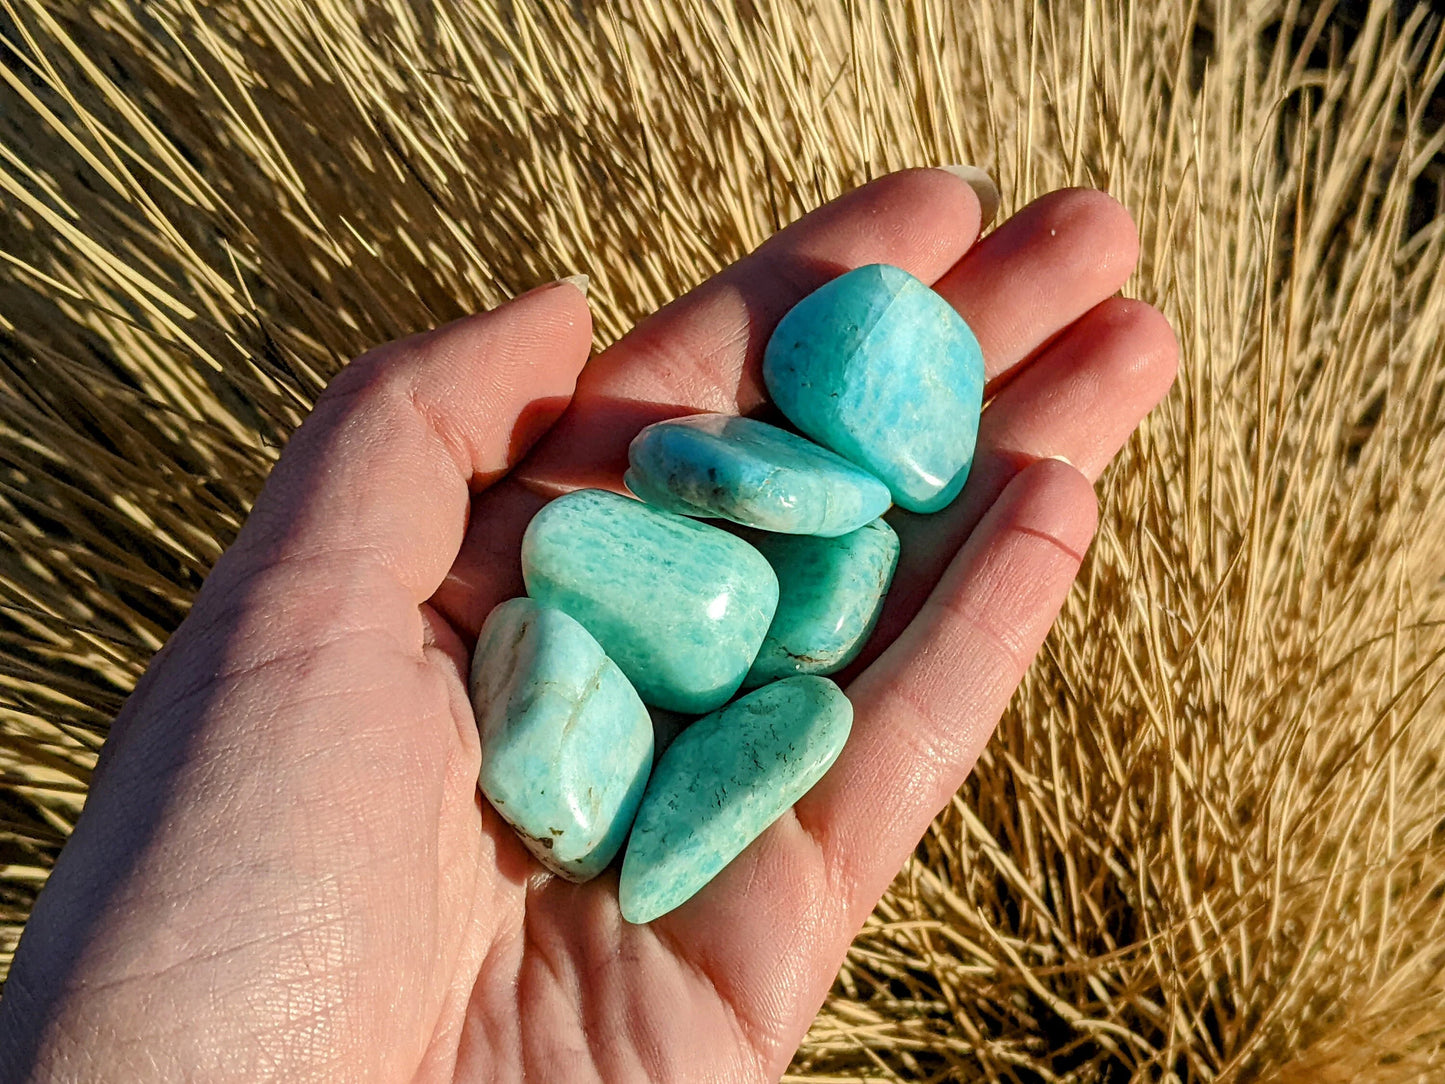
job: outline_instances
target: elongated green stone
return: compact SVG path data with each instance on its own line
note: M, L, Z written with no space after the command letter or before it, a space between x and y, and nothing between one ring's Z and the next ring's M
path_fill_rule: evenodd
M837 758L851 729L852 705L834 683L823 677L797 676L765 686L687 727L659 759L638 811L623 862L619 891L622 916L632 923L647 923L689 900L817 782Z
M480 789L493 806L517 831L530 851L547 867L572 881L586 881L606 867L624 842L652 766L653 728L645 706L621 672L585 628L559 610L545 608L524 597L497 605L481 628L471 670L470 689L481 740Z
M833 539L748 532L742 535L764 555L778 576L780 592L778 609L756 660L743 683L753 687L793 674L832 674L843 668L858 655L874 628L897 565L900 547L897 534L880 518L858 530Z
M782 318L765 348L762 375L775 404L800 431L881 479L891 490L894 502L910 511L930 513L948 505L962 488L972 462L982 401L985 368L979 343L965 321L939 294L900 268L876 263L847 272L807 296Z
M656 423L643 429L631 443L626 484L635 494L654 506L684 515L720 518L772 532L833 537L853 531L885 512L892 502L887 487L867 472L805 438L760 421L717 414L701 414Z
M593 635L649 705L697 715L715 709L734 694L756 655L777 607L777 578L765 559L748 543L715 527L658 510L630 498L600 490L579 490L554 500L540 510L525 531L521 555L524 580L531 598L569 614Z

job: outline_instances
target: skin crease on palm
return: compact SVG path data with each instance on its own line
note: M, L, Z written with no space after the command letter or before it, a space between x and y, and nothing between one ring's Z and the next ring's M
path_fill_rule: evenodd
M247 524L116 721L80 822L33 914L0 1006L0 1080L409 1081L770 1081L784 1072L855 934L934 816L966 777L1063 601L1096 525L1092 483L1174 379L1176 340L1155 309L1116 297L1137 259L1136 231L1126 212L1104 194L1076 189L1046 194L979 241L979 202L963 180L940 170L910 170L879 179L812 213L588 362L591 327L583 294L565 282L531 292L495 310L374 350L342 372L288 446ZM767 415L759 377L760 354L772 325L799 297L845 269L872 262L895 263L934 285L976 329L991 380L973 473L960 500L932 518L891 513L905 556L871 653L842 676L856 711L852 738L826 778L692 901L647 927L621 921L614 870L581 887L545 875L476 792L480 748L465 689L467 647L491 606L521 592L516 546L528 518L551 492L580 483L619 487L627 440L648 421L701 409Z

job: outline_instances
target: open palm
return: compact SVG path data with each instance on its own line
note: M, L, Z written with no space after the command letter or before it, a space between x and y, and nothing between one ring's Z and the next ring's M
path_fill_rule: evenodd
M582 294L566 283L530 293L496 310L374 351L345 369L288 447L248 523L116 722L83 817L28 925L0 1011L0 1080L773 1080L784 1070L856 931L934 815L967 774L1057 612L1095 527L1092 481L1173 379L1176 345L1164 320L1147 305L1111 297L1133 268L1137 243L1129 216L1102 194L1068 190L1042 197L978 244L979 202L964 182L940 170L892 174L812 213L585 364L591 328ZM467 647L492 605L522 592L516 551L528 518L553 492L580 484L619 488L627 443L643 423L698 410L765 412L758 362L771 327L796 300L837 273L871 262L895 263L934 285L971 323L984 349L990 385L973 473L960 500L934 517L889 514L903 541L902 563L871 653L850 671L855 728L840 758L820 784L693 900L647 927L621 921L613 871L582 887L546 875L476 792L480 748L465 689Z

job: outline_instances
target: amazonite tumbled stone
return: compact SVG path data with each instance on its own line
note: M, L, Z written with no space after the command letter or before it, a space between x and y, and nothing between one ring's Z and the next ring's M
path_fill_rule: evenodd
M603 490L579 490L551 501L536 514L524 534L520 559L528 594L539 602L566 612L590 632L650 706L699 715L719 707L736 691L757 654L777 606L777 578L765 559L748 543L716 527L656 509L636 500Z
M654 744L652 722L638 694L592 636L575 620L526 597L501 603L489 615L480 632L471 670L470 691L481 740L480 788L488 800L544 865L570 880L586 881L607 866L625 840L651 769Z
M888 488L876 478L841 457L796 434L754 419L716 414L701 414L655 423L642 429L630 445L626 484L635 494L652 505L683 515L720 518L772 532L832 537L853 531L885 512L892 503Z
M984 383L983 357L976 337L958 313L936 292L900 268L876 263L847 272L809 294L782 318L764 350L763 377L771 397L785 416L805 434L880 478L889 488L895 503L913 512L934 512L948 505L963 487L974 454Z
M858 655L874 628L897 564L901 544L895 532L880 518L858 530L835 538L778 535L752 531L744 536L768 559L778 577L780 593L777 611L756 660L744 680L745 686L755 686L794 674L831 674L843 668Z
M629 922L645 924L690 899L817 782L837 758L852 726L852 706L836 684L820 676L797 676L765 686L687 727L660 757L639 808L624 857L619 888L621 912Z

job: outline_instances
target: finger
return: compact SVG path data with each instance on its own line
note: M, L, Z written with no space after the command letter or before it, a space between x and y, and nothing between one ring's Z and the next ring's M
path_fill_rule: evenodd
M872 641L852 673L860 672L913 618L963 540L1021 468L1042 458L1063 457L1094 481L1144 417L1168 392L1177 370L1178 347L1171 327L1159 312L1141 301L1113 298L1097 306L1041 351L1033 362L1000 392L983 413L974 463L964 492L948 509L926 517L899 513L889 517L902 542L899 568Z
M522 591L514 555L526 523L549 495L579 485L619 488L628 442L641 426L664 417L700 410L748 412L761 403L760 354L773 325L797 300L837 273L870 262L891 262L934 284L977 329L991 379L1011 371L1071 321L1120 287L1137 258L1137 239L1128 213L1103 193L1073 190L1041 197L968 251L977 229L977 203L971 189L939 171L919 170L887 176L809 215L722 275L652 317L590 365L569 413L519 473L529 485L502 484L480 503L457 564L434 601L457 627L473 634L493 604Z
M875 262L892 263L931 283L953 266L978 234L979 204L971 186L943 170L919 169L888 175L845 195L794 223L742 260L646 320L589 364L566 416L516 474L477 500L463 552L432 602L459 628L473 635L494 604L522 592L516 553L525 524L550 494L581 485L619 488L629 441L642 426L665 417L704 410L738 413L753 410L762 400L761 353L774 324L802 297L846 269Z
M530 292L496 309L379 348L352 362L328 387L277 463L227 565L317 562L325 575L335 575L337 559L393 577L415 604L427 599L441 582L463 539L472 491L483 488L517 462L561 414L569 400L590 345L591 323L584 296L573 284L561 282Z
M766 397L761 377L761 355L774 326L796 302L842 272L871 263L892 263L931 283L957 262L979 233L979 202L972 186L940 169L915 169L889 175L850 192L799 220L698 288L639 323L623 340L594 360L579 383L576 399L552 438L522 467L521 476L538 488L576 485L578 462L599 466L609 479L626 469L626 447L641 425L683 412L712 411L744 414L758 407Z
M924 610L888 652L847 690L855 710L854 730L838 760L816 787L690 902L654 923L733 1004L749 1034L773 1034L786 1047L788 1027L803 1028L823 996L853 934L937 813L965 778L1062 604L1096 525L1095 499L1088 481L1066 464L1043 460L1016 476L954 560Z
M815 212L700 288L644 321L629 336L588 366L571 410L543 449L519 473L542 490L579 484L576 461L587 462L598 483L613 484L625 468L626 445L643 424L684 411L750 412L766 399L760 375L762 351L775 323L801 298L843 271L872 262L892 262L930 283L961 312L979 337L990 380L1008 371L1053 335L1123 286L1138 258L1137 232L1127 211L1107 194L1087 189L1062 190L1042 196L971 248L978 224L977 197L938 170L916 170L887 176ZM940 197L951 188L955 209L951 215ZM616 411L618 401L641 405L639 410Z
M858 722L847 746L827 778L799 804L798 818L819 842L829 866L847 889L850 909L859 921L886 887L931 820L964 781L1046 635L1069 590L1097 524L1096 499L1088 479L1066 463L1042 459L1016 474L989 510L907 629L849 688ZM869 813L885 803L890 815L882 819Z
M977 336L984 355L986 379L992 384L1013 372L1045 342L1123 286L1139 258L1137 232L1129 212L1106 193L1087 189L1067 189L1051 192L1032 202L973 248L970 253L936 283L934 288L958 309Z

